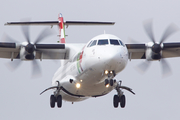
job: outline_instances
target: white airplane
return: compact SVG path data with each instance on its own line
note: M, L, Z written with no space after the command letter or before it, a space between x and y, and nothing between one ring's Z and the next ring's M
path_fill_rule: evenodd
M124 44L121 39L113 35L109 34L105 34L99 35L91 39L88 43L82 44L73 44L65 43L65 31L63 27L71 25L114 25L114 22L101 22L63 21L63 18L61 14L59 14L58 21L30 22L8 22L4 25L22 25L22 29L24 34L26 38L26 42L21 43L11 42L0 42L0 58L5 58L13 60L14 59L18 59L14 66L12 66L16 68L21 61L33 61L33 70L35 75L38 72L39 68L37 63L35 59L57 59L61 60L61 66L56 72L52 80L52 86L44 90L41 94L48 90L52 89L53 93L50 97L50 105L53 109L57 102L57 107L62 108L62 100L72 102L76 102L84 100L91 97L98 97L103 96L115 89L118 93L114 95L113 104L116 109L120 105L123 109L125 106L126 100L122 90L126 90L134 94L131 88L121 85L121 81L115 80L115 76L119 73L127 66L128 60L135 59L145 59L147 62L142 64L140 68L144 70L148 67L148 61L153 61L158 60L163 63L163 68L164 74L169 73L169 67L163 58L176 57L180 57L180 43L163 43L170 35L179 30L176 26L171 24L166 30L163 35L163 36L159 43L154 40L154 36L152 30L152 22L150 19L143 24L148 35L152 41L145 44ZM60 30L60 43L52 44L38 44L42 39L52 34L52 30L46 29L41 33L34 43L30 41L29 36L29 32L28 25L58 25ZM10 37L6 36L4 40L13 41Z

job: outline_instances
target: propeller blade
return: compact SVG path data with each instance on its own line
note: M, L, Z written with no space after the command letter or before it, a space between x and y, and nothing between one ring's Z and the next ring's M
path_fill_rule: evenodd
M166 29L160 41L160 44L164 42L169 36L178 31L179 31L179 28L174 24L170 24Z
M166 77L171 75L172 74L171 69L169 65L166 61L165 59L161 59L161 61L162 73L163 77Z
M35 44L36 44L44 39L44 38L49 36L53 34L55 32L53 30L49 28L45 28L40 34L34 43Z
M41 70L39 65L36 60L33 60L32 63L33 66L32 71L32 77L34 78L42 76L41 75Z
M17 60L15 60L8 63L5 65L12 71L13 71L19 67L21 63L21 60L19 59Z
M144 28L146 32L146 33L154 44L155 42L155 41L152 29L152 19L148 19L150 20L147 20L143 22Z
M17 41L13 39L5 33L4 33L2 37L2 40L1 41L8 42L12 42L19 43Z
M29 32L29 26L22 26L22 31L25 37L27 42L30 43Z
M149 67L151 63L152 62L146 61L144 62L143 62L137 66L138 71L141 71L139 72L144 73Z

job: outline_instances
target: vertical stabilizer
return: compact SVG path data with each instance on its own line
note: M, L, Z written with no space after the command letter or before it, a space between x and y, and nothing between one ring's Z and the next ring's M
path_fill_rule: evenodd
M59 27L59 31L60 41L58 42L62 43L65 43L65 30L63 17L61 13L58 15Z

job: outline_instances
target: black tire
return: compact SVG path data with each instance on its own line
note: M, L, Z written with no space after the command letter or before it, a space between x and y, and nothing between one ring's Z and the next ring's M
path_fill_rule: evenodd
M109 80L107 79L105 79L105 87L108 83L109 85Z
M58 95L57 100L57 107L60 108L62 107L62 96L60 95Z
M50 104L51 108L54 108L55 106L55 102L56 100L54 95L51 95L50 98Z
M126 100L125 95L122 95L120 98L120 104L121 108L124 108L126 103Z
M113 86L114 82L114 80L112 79L110 79L110 86Z
M118 95L114 95L113 104L115 109L116 108L117 108L119 103L119 99Z

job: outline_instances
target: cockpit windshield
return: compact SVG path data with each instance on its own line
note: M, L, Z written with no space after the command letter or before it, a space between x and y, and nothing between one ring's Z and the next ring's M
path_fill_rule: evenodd
M95 45L96 45L97 40L95 40L91 43L90 47L91 47Z
M108 44L113 45L120 45L125 46L121 40L115 39L101 39L97 40L94 40L90 41L88 45L87 46L87 47L91 47L97 45L101 45L99 46L104 45L110 45Z
M115 39L110 39L110 44L113 45L120 45L119 41Z
M104 45L108 44L108 39L101 39L103 40L98 40L98 45Z
M123 42L120 40L119 39L119 43L123 46L125 46Z

